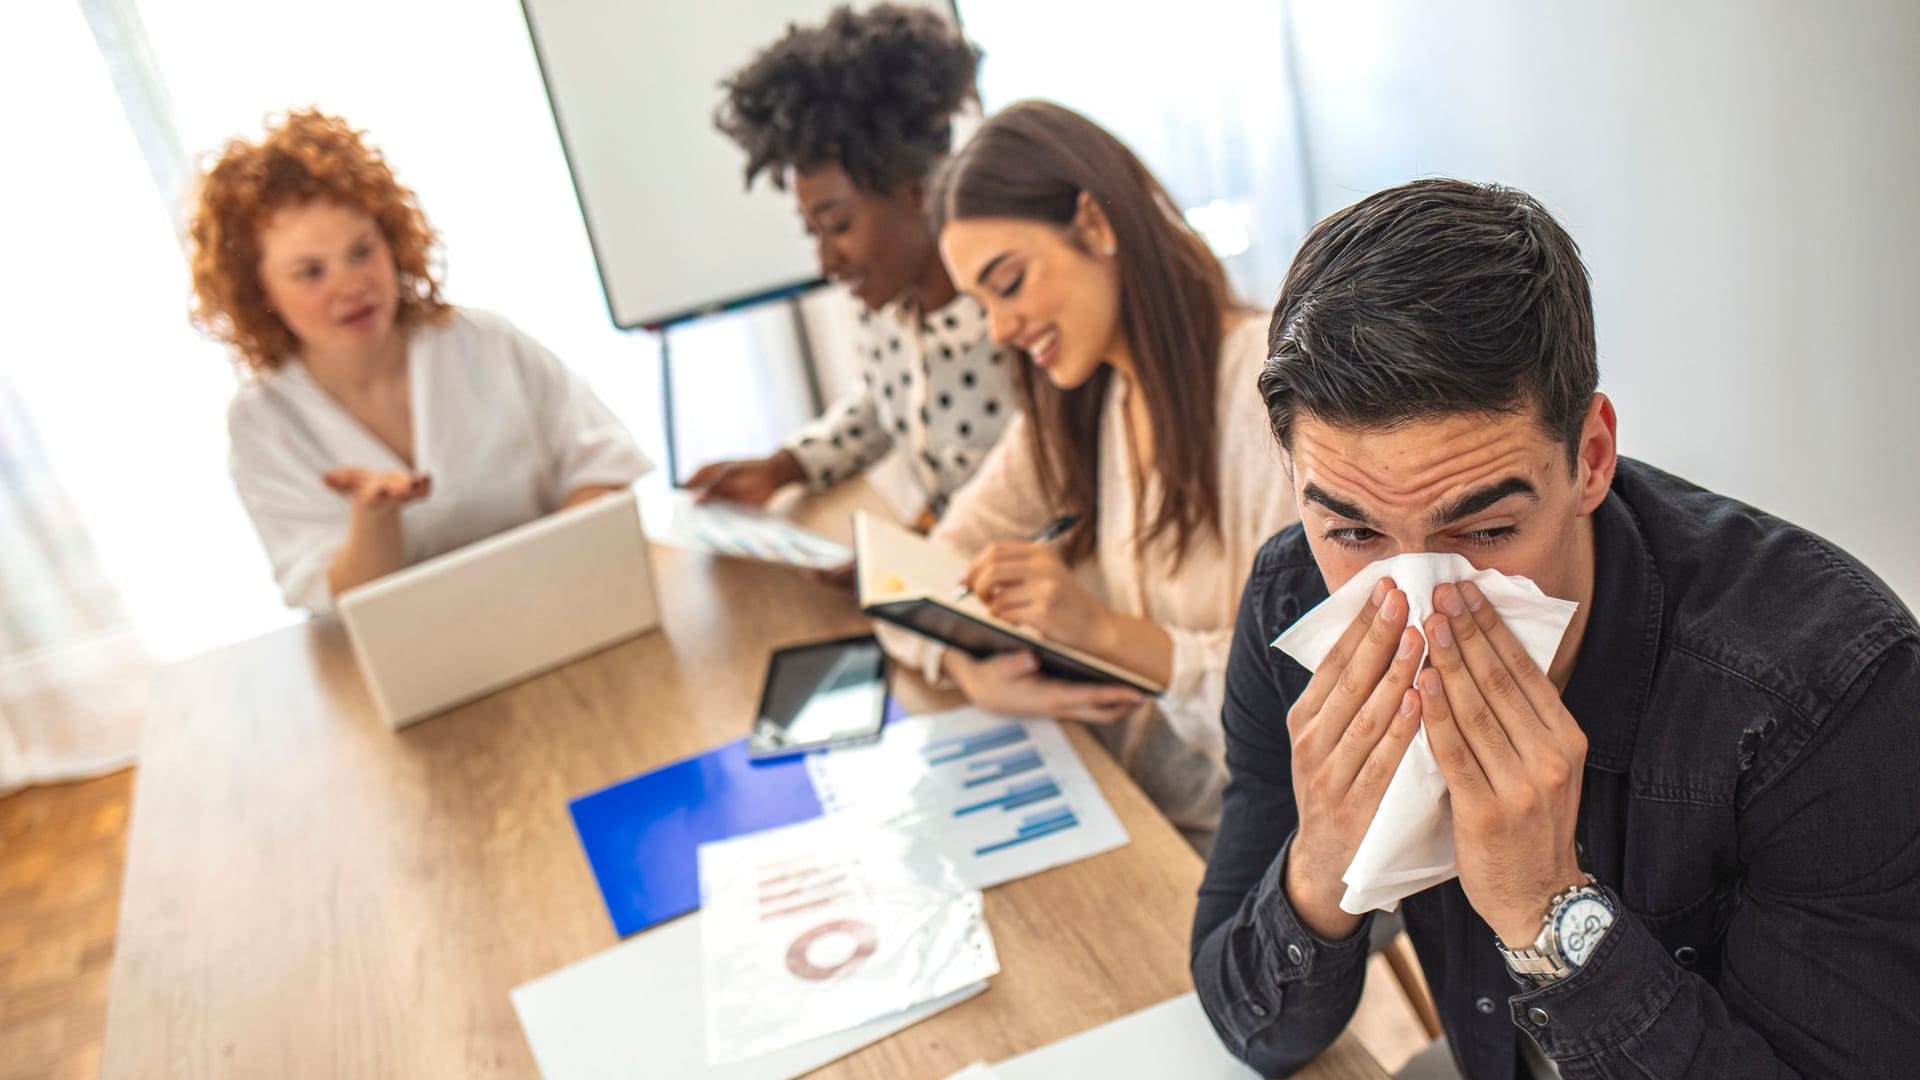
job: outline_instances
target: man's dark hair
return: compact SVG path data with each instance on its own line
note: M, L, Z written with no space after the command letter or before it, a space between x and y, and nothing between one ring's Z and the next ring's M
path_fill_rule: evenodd
M749 187L760 172L769 170L776 186L784 188L787 168L805 172L830 163L840 165L858 188L884 194L903 181L927 178L951 147L951 118L967 101L976 99L975 78L981 54L950 20L929 8L883 4L858 12L841 5L818 26L789 25L787 34L723 84L728 96L714 115L716 126L748 152L745 179Z
M1306 239L1290 268L1270 322L1269 357L1258 383L1277 439L1291 451L1294 421L1305 416L1338 427L1377 431L1460 413L1508 415L1532 410L1547 434L1564 442L1572 459L1598 378L1588 277L1573 240L1533 197L1507 187L1429 178L1379 192L1321 222Z

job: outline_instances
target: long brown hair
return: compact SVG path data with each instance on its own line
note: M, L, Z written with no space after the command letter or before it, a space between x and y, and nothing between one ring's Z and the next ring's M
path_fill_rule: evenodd
M951 220L1006 217L1069 227L1083 192L1103 209L1118 243L1121 330L1133 354L1137 388L1148 404L1162 502L1152 522L1135 540L1139 547L1172 531L1176 564L1199 529L1219 530L1219 494L1214 428L1219 359L1230 295L1222 267L1201 239L1188 226L1158 181L1123 143L1092 121L1055 103L1028 100L1008 107L986 122L938 174L931 202L935 235ZM1043 493L1051 503L1080 517L1060 542L1069 563L1088 557L1095 545L1100 415L1113 370L1104 364L1087 383L1062 392L1025 362L1015 368Z

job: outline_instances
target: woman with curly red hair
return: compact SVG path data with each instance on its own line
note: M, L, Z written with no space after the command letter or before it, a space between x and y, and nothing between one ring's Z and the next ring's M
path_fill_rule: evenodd
M399 184L382 156L342 119L307 110L289 114L257 143L234 140L204 176L190 232L195 323L233 348L252 376L230 405L231 471L289 605L324 612L339 592L632 482L651 466L626 431L584 384L538 343L498 316L445 303L430 264L436 238L409 189Z

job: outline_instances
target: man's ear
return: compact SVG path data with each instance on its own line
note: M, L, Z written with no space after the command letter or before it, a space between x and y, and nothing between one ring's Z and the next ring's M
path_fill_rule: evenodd
M1607 496L1617 467L1617 417L1611 401L1605 394L1596 392L1584 420L1575 460L1575 480L1577 487L1578 513L1584 515L1594 513Z

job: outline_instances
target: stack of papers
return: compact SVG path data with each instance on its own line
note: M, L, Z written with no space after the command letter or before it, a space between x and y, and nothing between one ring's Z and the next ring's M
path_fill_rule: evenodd
M980 993L998 964L979 914L979 890L1122 846L1129 837L1065 735L1053 721L1012 721L969 708L890 723L877 744L808 755L802 780L785 771L772 778L803 819L814 812L797 789L811 787L821 818L698 848L705 909L515 989L513 1001L545 1079L704 1077L722 1080L786 1080L806 1073ZM919 987L863 998L859 1008L837 1003L829 1021L810 1011L745 1057L727 1039L789 997L794 980L827 985L856 952L868 954L846 974L881 974L882 948L899 936L941 962L921 962ZM922 923L898 922L893 934L832 931L812 934L789 967L795 945L818 925L839 920L862 893L871 901L902 885ZM669 829L678 844L727 831L686 828L689 805L677 796L628 800L635 814L653 807L664 817L606 833L629 842L655 827ZM716 789L713 779L673 788L702 806L740 803L755 773L745 768ZM635 882L680 873L678 862L641 859L624 869ZM717 955L749 939L752 974ZM737 930L748 906L756 920L770 901L765 936ZM752 889L716 888L707 878L744 874ZM731 1002L732 1016L716 1016L719 1002ZM858 848L848 867L847 843Z
M786 1080L809 1073L985 991L982 981L946 997L863 1025L754 1058L722 1066L708 1066L704 1022L705 992L701 950L701 914L696 914L640 935L513 990L512 999L541 1075L549 1080Z
M999 965L982 913L981 893L962 884L952 864L934 848L905 833L875 832L845 817L833 817L702 846L700 854L709 1062L718 1066L778 1050L953 994L998 972Z

